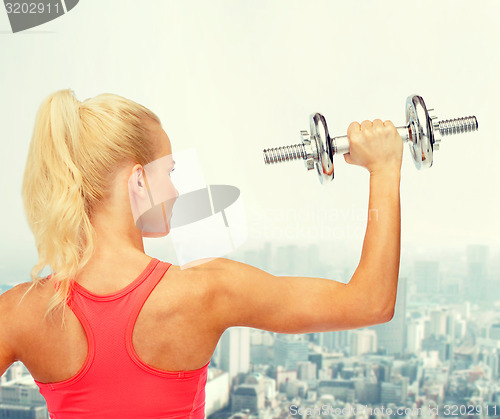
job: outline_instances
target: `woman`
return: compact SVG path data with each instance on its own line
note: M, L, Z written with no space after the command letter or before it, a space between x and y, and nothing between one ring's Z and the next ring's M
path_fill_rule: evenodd
M403 144L393 124L379 120L352 123L348 130L351 153L344 156L347 163L363 166L370 172L369 218L360 262L349 284L323 278L278 277L251 266L220 257L187 269L145 255L141 231L134 224L129 196L129 179L138 189L142 187L144 165L173 153L171 144L156 115L141 105L116 95L105 94L79 102L68 89L49 95L39 108L25 171L22 193L28 221L36 240L40 260L30 273L33 281L20 284L0 296L0 375L17 359L27 367L45 397L52 418L203 418L207 367L221 335L230 326L245 326L279 333L294 334L352 329L390 321L393 315L396 295L400 253L400 210L399 187ZM44 279L38 276L47 264L53 273ZM164 188L175 189L167 176Z

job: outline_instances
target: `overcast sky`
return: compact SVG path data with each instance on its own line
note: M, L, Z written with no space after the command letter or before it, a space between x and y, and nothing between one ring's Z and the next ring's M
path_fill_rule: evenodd
M151 108L160 118L175 150L196 147L207 184L233 184L241 190L249 228L248 248L266 241L290 243L302 240L307 244L320 240L361 248L366 222L369 173L363 168L347 165L340 155L335 159L335 182L322 187L313 171L307 173L302 162L268 166L263 164L262 149L299 142L299 130L308 129L310 113L323 112L332 135L344 135L350 122L376 118L391 119L397 125L405 124L405 101L408 95L420 94L441 119L477 115L479 132L443 139L440 150L435 153L434 166L426 171L417 171L405 146L401 184L403 245L427 248L464 247L468 244L486 244L497 250L500 243L499 207L500 153L498 129L500 86L500 25L500 1L377 1L247 1L89 0L82 0L72 11L53 21L27 31L11 34L7 14L0 9L0 118L2 154L1 204L0 283L27 276L37 254L23 211L20 192L26 156L38 106L47 95L59 89L72 88L80 100L106 92L120 94ZM157 241L151 247L168 246Z

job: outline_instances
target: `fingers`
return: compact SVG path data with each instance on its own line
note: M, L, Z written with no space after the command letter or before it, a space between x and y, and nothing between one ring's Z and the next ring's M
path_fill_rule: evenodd
M372 122L368 120L364 120L361 124L361 130L363 130L367 128L371 128L373 125L373 123Z
M352 134L360 132L361 130L365 130L374 127L395 127L391 120L387 120L383 122L381 119L376 119L372 121L368 120L364 120L360 125L357 121L352 122L349 126L347 130L348 137L352 135Z
M350 135L355 132L359 132L361 128L359 123L356 121L355 121L351 123L348 128L347 131L348 136L352 136Z
M349 152L344 154L344 158L347 163L362 166L371 171L378 163L382 164L387 161L393 163L398 157L396 147L397 145L402 147L402 142L395 141L396 135L396 129L391 121L387 120L384 122L380 119L374 119L373 121L365 120L360 124L356 121L351 123L348 128Z

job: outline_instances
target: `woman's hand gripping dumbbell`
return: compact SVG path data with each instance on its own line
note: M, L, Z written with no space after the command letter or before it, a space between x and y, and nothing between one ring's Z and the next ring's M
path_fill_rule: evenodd
M343 155L345 160L349 164L358 165L366 168L371 174L383 172L392 173L399 173L401 169L403 150L403 143L394 124L390 121L383 122L379 119L375 119L373 122L366 120L360 124L357 122L352 122L347 129L350 146L350 151Z
M433 109L427 109L423 97L416 95L407 97L406 106L406 125L395 127L401 142L408 142L411 154L417 169L430 168L433 163L433 152L439 149L441 138L450 135L475 131L479 128L476 117L472 116L447 120L438 120ZM310 131L301 131L302 144L272 148L264 150L264 163L269 164L298 159L303 159L307 170L316 169L320 182L325 183L334 179L333 155L349 153L350 149L348 135L334 137L330 137L324 116L318 112L310 116Z

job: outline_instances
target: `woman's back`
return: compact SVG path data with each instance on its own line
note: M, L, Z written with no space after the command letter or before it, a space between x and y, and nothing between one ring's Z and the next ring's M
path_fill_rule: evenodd
M58 318L42 320L45 305L53 292L53 284L48 280L28 294L17 309L15 340L19 360L23 362L39 385L51 412L73 414L87 408L86 414L104 415L104 406L109 406L115 417L125 417L117 406L126 407L125 413L132 414L131 405L135 406L143 417L175 417L198 413L203 418L204 388L206 380L206 369L220 336L211 326L207 283L200 270L181 270L176 266L149 257L149 262L145 259L146 266L129 266L129 272L141 272L134 277L116 279L114 283L128 284L121 288L113 287L113 281L108 278L108 292L98 294L94 292L100 278L88 283L88 289L76 282L71 302L72 311L66 309L64 330ZM149 416L148 409L159 416ZM116 404L108 403L111 398Z

